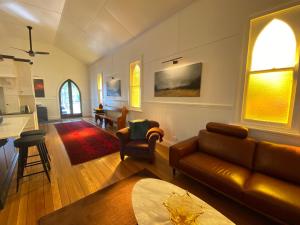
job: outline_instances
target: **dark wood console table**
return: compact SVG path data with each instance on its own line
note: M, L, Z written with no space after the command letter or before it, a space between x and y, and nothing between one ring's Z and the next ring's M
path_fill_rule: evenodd
M104 119L105 125L110 124L112 127L115 122L117 124L117 128L118 130L126 127L126 119L128 111L126 107L125 106L121 108L110 107L106 107L102 109L96 108L98 109L94 109L95 115L95 123L96 121L96 124L99 119L102 123Z

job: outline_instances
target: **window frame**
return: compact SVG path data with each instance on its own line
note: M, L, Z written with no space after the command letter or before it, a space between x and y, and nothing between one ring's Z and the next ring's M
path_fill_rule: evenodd
M143 84L143 68L142 59L141 57L130 61L129 64L129 80L128 96L129 96L128 100L129 110L134 111L142 112L142 102ZM139 95L140 101L140 107L136 107L132 106L131 99L132 87L140 87ZM140 68L140 82L139 86L133 86L132 83L132 77L133 73L132 69L132 65L134 65L133 67L138 64Z
M103 104L104 99L103 90L103 73L101 72L102 73L98 73L97 76L97 96L98 104L100 104L100 102L103 106L104 102ZM101 86L99 89L99 77L101 77Z
M244 53L244 68L242 73L244 77L241 79L243 83L243 87L242 97L239 102L241 102L239 113L240 120L241 124L244 124L258 129L277 130L277 129L286 131L299 130L300 128L300 116L295 112L300 112L300 107L297 107L296 102L300 101L300 92L298 87L297 89L297 83L299 75L299 62L300 34L296 33L293 25L285 20L282 12L293 8L293 5L288 7L277 9L272 12L255 17L250 18L248 28L247 37L245 45L246 50ZM293 82L288 121L288 123L281 123L251 119L245 117L246 109L246 105L249 82L251 74L259 73L274 72L281 72L285 70L292 71L293 75ZM290 67L270 69L264 70L251 71L251 66L253 50L258 36L263 30L273 19L279 19L283 21L289 25L294 32L296 39L296 63L294 67ZM261 18L266 19L267 17L267 20L261 28L260 30L253 35L253 31L252 22L254 22L261 19Z

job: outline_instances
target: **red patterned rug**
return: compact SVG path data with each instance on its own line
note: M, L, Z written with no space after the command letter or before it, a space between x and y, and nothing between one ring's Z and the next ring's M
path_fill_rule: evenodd
M68 154L72 165L78 164L92 160L115 152L119 151L120 148L118 139L111 134L87 122L83 121L78 121L74 122L70 122L54 124L64 144L66 150Z

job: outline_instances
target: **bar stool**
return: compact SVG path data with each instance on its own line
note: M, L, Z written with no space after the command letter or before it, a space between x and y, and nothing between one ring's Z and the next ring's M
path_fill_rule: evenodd
M2 146L4 153L5 160L6 166L6 168L8 168L8 164L6 154L5 147L3 147L7 144L8 140L6 139L0 139L0 149Z
M24 177L29 176L40 173L45 172L50 183L50 177L48 171L51 169L50 164L44 150L42 146L45 145L45 140L44 136L40 135L31 135L33 136L22 137L14 141L14 146L19 149L18 163L17 174L17 191L18 193L19 184L19 180ZM38 154L40 157L40 161L36 161L27 163L28 153L28 148L33 146L36 146L38 150ZM42 164L43 168L43 170L41 171L25 175L24 176L24 171L25 167L28 167L38 165L38 164Z
M31 130L29 131L25 131L21 133L20 137L24 137L36 135L40 135L45 136L46 134L46 132L42 130ZM50 161L51 161L50 154L49 156L48 150L45 143L44 143L42 147L43 147L43 149L46 153L49 160ZM37 156L38 155L33 155L29 157Z

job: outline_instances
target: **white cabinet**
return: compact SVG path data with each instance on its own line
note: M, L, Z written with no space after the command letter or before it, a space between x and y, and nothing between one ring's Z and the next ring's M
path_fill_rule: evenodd
M9 59L10 60L6 60L6 59L2 61L0 61L0 77L16 77L16 70L14 61Z
M20 111L20 107L19 96L17 95L8 95L4 94L5 111L5 113L13 113L18 112Z
M19 112L20 110L20 102L19 98L18 91L16 88L16 86L12 87L5 87L3 88L4 104L4 112L7 113L12 113Z
M16 87L16 77L1 77L0 75L0 86L3 87L12 88Z
M17 62L16 65L18 76L18 87L19 95L33 95L33 84L31 72L31 68L29 64L27 63Z

